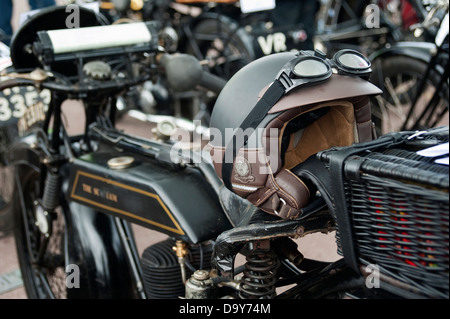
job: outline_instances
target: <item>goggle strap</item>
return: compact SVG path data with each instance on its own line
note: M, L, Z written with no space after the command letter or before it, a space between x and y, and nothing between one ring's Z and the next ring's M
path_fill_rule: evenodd
M277 80L284 86L285 92L289 91L295 84L286 72L282 71L277 77Z
M248 115L242 122L239 127L244 132L249 128L256 129L261 122L265 117L273 106L282 98L285 93L286 88L279 80L275 80ZM239 150L246 145L249 136L244 136L244 138L239 140L239 145L237 143L236 133L226 147L222 162L222 179L226 187L231 190L232 189L231 176L232 176L233 164ZM226 155L232 153L232 161L225 161L230 157Z

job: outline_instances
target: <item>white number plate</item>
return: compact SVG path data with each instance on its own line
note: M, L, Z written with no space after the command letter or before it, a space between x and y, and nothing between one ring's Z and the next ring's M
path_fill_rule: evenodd
M31 87L15 87L11 89L6 89L0 92L0 126L5 126L17 123L18 120L24 116L29 108L37 103L42 102L45 107L45 111L47 110L51 97L50 91L46 90L39 92L34 88L30 86Z

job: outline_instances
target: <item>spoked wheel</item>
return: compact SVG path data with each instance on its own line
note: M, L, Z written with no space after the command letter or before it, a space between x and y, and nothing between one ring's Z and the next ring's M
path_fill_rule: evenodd
M192 31L194 39L186 49L187 53L195 55L200 60L206 61L208 67L211 72L225 79L228 79L244 66L253 60L253 58L249 48L236 30L236 26L231 26L220 19L205 19L197 24Z
M194 56L203 63L205 68L210 72L226 80L230 79L234 74L254 59L253 51L242 34L243 30L239 30L236 23L232 20L225 17L214 19L205 19L200 21L196 25L189 29L190 36L183 51ZM209 126L209 120L217 95L203 96L202 104L200 108L200 112L194 113L193 119L202 120L202 125Z
M15 233L16 244L19 262L25 287L27 294L30 299L42 299L67 298L65 263L65 235L66 225L62 212L57 210L52 213L46 213L43 209L39 202L41 190L41 180L39 172L29 168L25 174L21 174L21 189L15 194L14 201Z
M372 108L373 120L376 126L377 134L380 135L390 132L405 130L419 130L444 125L448 125L449 93L448 81L444 81L439 89L439 83L441 78L436 72L432 71L427 79L423 88L418 96L416 104L414 101L420 87L420 83L426 73L427 67L426 63L415 59L403 56L392 56L380 60L373 64L372 82L383 90L383 94L373 99Z

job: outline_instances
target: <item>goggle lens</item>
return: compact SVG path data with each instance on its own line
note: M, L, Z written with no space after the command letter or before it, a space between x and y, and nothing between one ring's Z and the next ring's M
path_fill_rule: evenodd
M307 59L305 60L299 61L294 67L294 72L297 76L304 77L315 77L322 76L326 75L329 71L329 69L326 64L321 61L320 61L313 59Z
M337 52L332 59L327 59L324 53L318 50L312 51L299 51L293 59L286 63L276 77L285 88L285 93L297 87L304 85L308 85L326 80L331 77L332 73L336 73L342 75L354 75L366 79L370 76L371 70L371 64L368 59L358 52L350 49L345 49Z
M344 53L337 57L338 62L345 67L357 70L362 70L366 69L370 67L370 63L359 55L352 53Z

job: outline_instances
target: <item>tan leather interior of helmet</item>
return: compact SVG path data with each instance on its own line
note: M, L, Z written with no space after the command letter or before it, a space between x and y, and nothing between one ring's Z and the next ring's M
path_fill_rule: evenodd
M320 151L336 146L348 146L355 142L355 125L354 106L350 101L337 101L327 102L317 105L314 109L329 107L329 111L319 119L300 131L291 133L289 144L284 156L284 168L291 169L305 160L312 155Z

